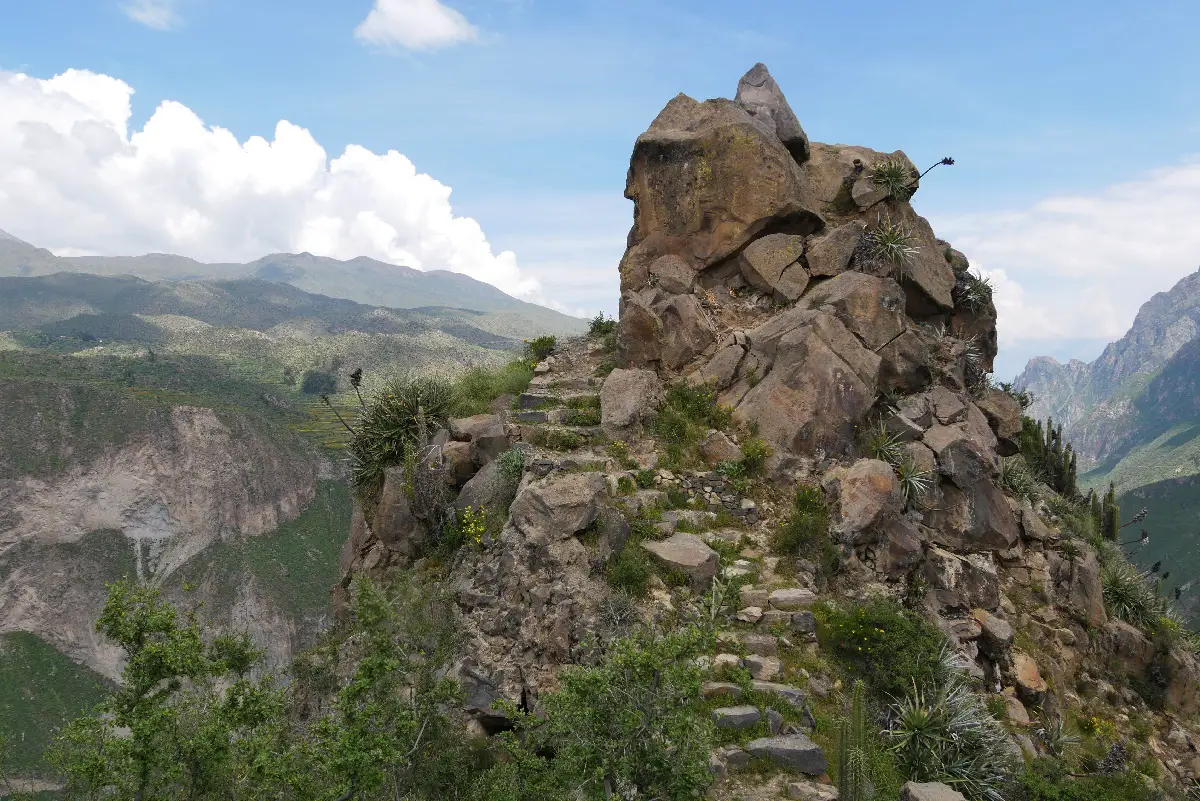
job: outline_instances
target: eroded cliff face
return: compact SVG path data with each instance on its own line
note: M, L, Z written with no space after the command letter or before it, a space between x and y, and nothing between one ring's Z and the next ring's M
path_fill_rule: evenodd
M0 632L27 631L38 635L71 657L112 678L120 674L120 655L93 632L106 592L104 583L128 576L180 593L171 580L179 568L217 542L263 535L296 516L312 501L322 463L295 435L240 414L192 406L140 406L140 422L118 441L83 448L89 416L76 414L87 404L66 384L54 395L60 414L27 412L27 448L60 454L61 470L30 453L0 474ZM293 630L285 611L273 607L249 584L238 587L233 605L207 603L218 627L247 628L283 664L290 656ZM186 596L189 604L206 600L204 590Z

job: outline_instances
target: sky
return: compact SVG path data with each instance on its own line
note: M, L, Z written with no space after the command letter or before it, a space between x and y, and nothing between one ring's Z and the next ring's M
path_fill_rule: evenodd
M1200 156L1200 51L1192 41L1200 10L1194 2L1131 4L1070 2L864 2L591 0L0 0L0 229L63 255L173 252L209 261L247 261L273 251L306 251L343 258L363 255L426 269L455 269L516 295L582 316L617 311L617 263L633 213L622 195L632 142L670 98L681 91L698 98L733 96L739 76L758 60L768 64L812 140L905 151L921 167L951 155L957 162L926 179L913 205L995 285L1000 318L999 378L1010 378L1034 355L1090 360L1127 329L1141 303L1200 267Z

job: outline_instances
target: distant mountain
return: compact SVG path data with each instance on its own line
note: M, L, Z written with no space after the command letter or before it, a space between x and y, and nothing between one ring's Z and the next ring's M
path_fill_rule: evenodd
M1200 271L1184 278L1171 291L1156 294L1141 307L1129 332L1121 339L1107 346L1099 358L1087 365L1075 359L1065 365L1048 356L1032 359L1014 383L1017 388L1031 391L1036 398L1028 413L1041 419L1050 416L1064 425L1065 432L1080 456L1081 467L1102 470L1133 449L1175 412L1162 403L1187 403L1186 397L1150 399L1149 386L1161 375L1181 372L1183 367L1173 359L1189 359L1184 347L1195 341L1200 330ZM1166 385L1160 383L1156 392L1167 391Z
M1089 364L1074 360L1064 365L1049 357L1033 358L1015 382L1016 388L1031 391L1036 399L1027 414L1040 418L1050 416L1064 425L1064 434L1080 455L1081 485L1098 489L1115 483L1126 520L1145 507L1149 512L1144 526L1151 534L1150 544L1133 554L1144 568L1160 561L1173 567L1165 589L1179 588L1194 617L1200 618L1200 275L1199 271L1184 278L1170 291L1156 294L1142 306L1128 334L1108 346L1097 360Z
M444 307L491 313L514 333L569 335L582 333L587 322L510 296L491 285L458 273L440 270L423 271L361 257L345 261L308 254L272 254L247 264L218 263L210 264L171 254L149 254L133 257L59 257L0 231L0 276L15 277L45 276L60 272L87 273L108 276L134 276L149 281L177 281L254 279L287 284L310 293L397 309Z

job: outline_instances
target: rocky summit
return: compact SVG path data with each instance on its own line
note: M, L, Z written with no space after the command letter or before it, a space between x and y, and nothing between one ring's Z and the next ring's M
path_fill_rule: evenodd
M716 650L699 661L711 674L703 692L722 745L711 754L715 798L834 798L826 751L850 748L814 719L813 709L849 710L852 682L873 670L911 670L893 653L859 654L887 637L877 604L889 604L913 639L926 630L947 649L921 658L950 665L998 737L990 747L998 776L1017 776L1021 763L1060 759L1080 719L1097 767L1140 720L1140 757L1159 766L1146 781L1177 790L1194 781L1200 766L1187 722L1200 708L1200 667L1188 642L1152 624L1133 625L1106 593L1105 577L1124 557L1076 525L1071 505L1048 488L1020 492L1009 473L1023 446L1021 396L996 387L988 378L997 349L996 313L988 286L911 205L925 177L903 152L811 142L768 69L759 63L740 80L734 100L673 98L634 143L624 195L633 202L633 223L620 269L620 315L613 332L557 344L523 395L501 399L486 416L452 421L433 440L450 461L458 497L492 514L493 525L442 567L463 615L469 644L455 671L472 715L487 732L506 727L503 701L537 710L565 666L586 663L594 640L621 636L632 623L664 629L707 618L719 627ZM334 593L344 612L352 576L431 567L423 548L429 525L408 510L402 469L392 468L378 494L362 503L342 558L346 578ZM930 771L895 789L908 799L964 798ZM837 780L846 798L868 798L854 793L844 753ZM644 568L649 577L631 591L627 574ZM984 794L964 784L967 798L1018 797Z

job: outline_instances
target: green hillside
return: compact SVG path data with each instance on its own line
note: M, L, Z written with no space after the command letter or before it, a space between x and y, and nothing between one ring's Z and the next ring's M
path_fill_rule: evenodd
M104 679L86 667L76 664L34 635L21 632L0 635L0 689L0 731L10 732L12 737L4 767L6 775L32 777L48 775L42 755L60 727L99 702L110 688Z

